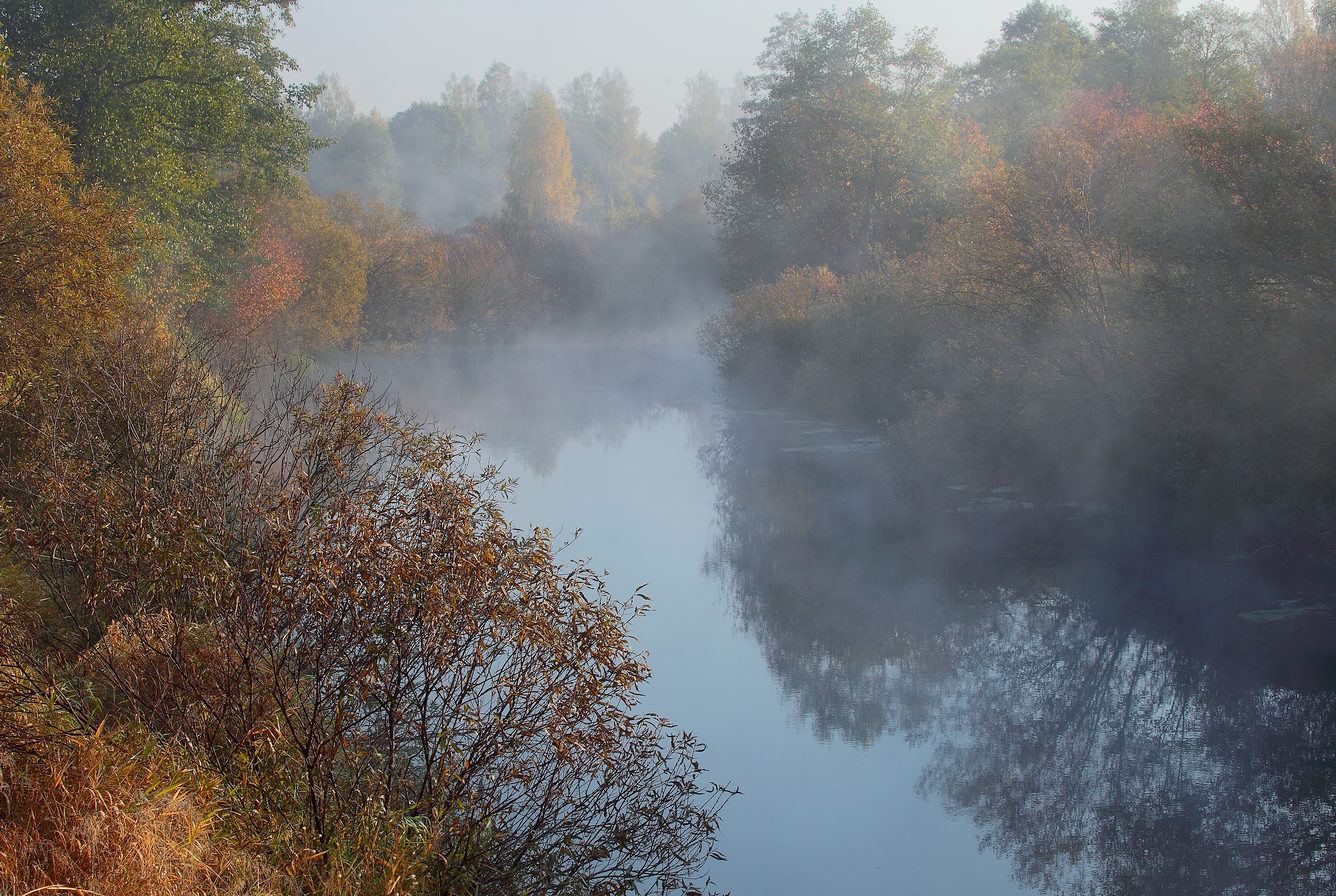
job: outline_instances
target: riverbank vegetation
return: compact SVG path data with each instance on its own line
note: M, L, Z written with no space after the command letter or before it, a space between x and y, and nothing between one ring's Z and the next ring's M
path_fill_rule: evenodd
M702 342L726 373L764 386L784 399L889 425L903 449L900 463L926 469L944 483L1007 489L1028 503L1114 505L1177 534L1224 549L1325 556L1336 539L1332 371L1336 126L1330 92L1336 81L1336 16L1330 8L1268 2L1252 17L1215 3L1186 12L1164 0L1129 0L1099 12L1092 30L1058 7L1035 1L1016 13L973 65L950 67L923 34L901 42L874 8L784 17L771 33L721 177L706 191L726 255L734 305L705 326Z
M51 4L0 2L0 516L0 892L138 894L696 892L726 791L704 783L697 740L637 705L649 669L628 633L645 597L612 597L589 565L566 562L547 530L516 531L502 514L512 484L480 463L473 443L415 421L364 382L310 376L301 364L263 353L243 337L274 336L287 348L312 350L358 339L368 315L430 331L439 277L471 277L486 291L527 280L484 228L441 236L400 210L348 195L322 199L301 184L298 168L315 145L300 114L315 91L283 84L292 62L271 44L289 4L246 0L200 5L137 0Z

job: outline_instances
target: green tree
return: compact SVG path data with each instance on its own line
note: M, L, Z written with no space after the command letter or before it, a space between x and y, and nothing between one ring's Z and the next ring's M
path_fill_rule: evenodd
M466 201L472 193L467 184L486 160L486 139L476 107L462 107L452 103L419 101L394 116L389 122L404 207L425 220L444 228L452 228L494 210L494 206L483 208L469 206ZM500 196L500 188L494 191L497 204Z
M528 104L518 113L506 172L509 188L506 197L506 211L516 220L540 227L571 223L578 207L569 142L554 99L548 91L541 89L533 94Z
M500 62L492 64L479 82L465 76L452 75L437 102L418 102L392 117L389 125L398 167L404 207L435 227L452 230L501 211L506 190L506 164L513 135L515 117L528 91L528 78Z
M398 204L403 196L399 183L394 145L387 122L378 113L358 114L350 95L336 76L321 74L316 83L321 89L320 97L305 117L312 135L324 143L309 154L306 180L311 189L320 195L332 195L342 190L362 193L368 200Z
M148 221L190 248L186 272L225 271L228 254L247 242L247 225L255 198L292 183L310 146L307 128L295 113L313 97L311 87L286 85L285 75L296 68L292 59L273 45L280 28L290 23L289 3L278 0L222 0L184 3L173 0L0 0L0 31L11 51L13 70L45 89L55 115L68 127L73 155L87 177L119 192Z
M1184 22L1178 11L1178 0L1123 0L1115 7L1096 10L1096 52L1091 63L1091 85L1105 91L1121 90L1139 107L1155 110L1182 111L1196 100L1190 93L1187 67L1183 58Z
M1002 24L1001 39L990 41L985 51L968 70L963 90L969 113L1004 150L1009 159L1016 160L1021 147L1043 129L1054 124L1073 96L1082 88L1092 42L1089 33L1066 9L1049 5L1041 0L1034 0Z
M872 6L863 6L840 15L828 10L811 19L802 14L780 17L758 62L763 74L748 80L754 96L746 102L721 177L706 189L707 204L718 225L734 288L769 279L791 266L825 266L840 274L865 266L878 251L909 251L921 245L930 222L942 214L949 187L961 171L957 152L960 129L952 109L953 87L944 59L926 35L916 33L902 52L895 49L893 29Z
M581 74L559 92L560 110L570 144L573 169L582 198L581 207L604 224L614 220L622 211L642 208L648 196L652 145L639 128L639 109L632 103L630 87L621 71L606 71L596 80L589 73Z
M676 122L661 134L655 146L654 161L654 179L655 192L661 202L671 204L700 191L706 183L720 175L720 160L730 135L734 110L726 100L718 82L702 71L687 81L687 95Z
M1238 102L1255 95L1259 87L1252 61L1256 56L1256 39L1248 16L1225 3L1216 0L1199 5L1185 16L1181 52L1186 66L1187 88L1193 94L1218 102Z

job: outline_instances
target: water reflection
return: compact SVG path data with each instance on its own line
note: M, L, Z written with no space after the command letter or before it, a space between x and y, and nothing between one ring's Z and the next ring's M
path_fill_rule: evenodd
M434 416L445 427L486 435L486 451L498 457L514 457L540 476L549 475L563 445L579 439L615 445L633 427L667 408L701 407L703 398L712 395L714 381L708 367L700 361L692 336L680 326L619 335L563 333L531 336L511 345L437 348L362 353L359 357L338 359L345 366L356 366L368 371L409 409Z
M1057 893L1329 893L1336 883L1336 702L1330 682L1335 640L1327 585L1293 569L1287 575L1237 560L1176 557L1159 540L1088 508L1030 509L1003 490L970 494L901 474L877 454L863 453L871 434L850 432L842 439L808 421L746 411L732 414L701 462L719 488L720 533L707 563L727 584L736 611L801 720L820 737L866 744L894 734L934 745L920 789L974 820L984 844L1011 858L1019 883Z
M731 860L714 874L738 895L811 892L1011 893L1037 888L1060 893L1316 894L1336 891L1336 728L1332 682L1336 598L1327 584L1301 570L1275 571L1241 561L1178 557L1155 535L1128 528L1097 508L1034 509L1008 489L964 490L896 468L879 433L747 408L737 397L718 403L709 371L680 333L678 338L543 340L490 351L423 352L361 358L408 405L466 431L485 431L489 455L512 458L525 520L586 533L576 548L612 568L617 589L650 581L656 609L640 633L655 669L653 707L705 735L712 772L745 790L725 815L721 847ZM974 854L976 837L1013 865L1013 882L1000 862ZM777 687L789 710L771 705ZM941 806L974 822L945 818Z

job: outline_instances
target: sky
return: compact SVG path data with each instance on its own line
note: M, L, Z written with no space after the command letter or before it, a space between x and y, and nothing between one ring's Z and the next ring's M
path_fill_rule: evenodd
M676 120L687 79L704 70L726 85L737 73L750 74L777 13L858 5L825 1L804 4L774 0L476 0L465 3L437 0L304 0L295 13L296 23L278 43L299 62L301 80L314 80L321 72L337 74L361 111L377 110L387 118L418 100L436 100L451 74L479 78L494 61L503 62L556 90L582 73L620 69L629 82L641 114L641 127L653 138ZM897 30L897 43L916 28L935 28L939 45L952 62L965 62L977 56L1006 20L1028 0L880 0L874 4ZM1077 0L1065 4L1085 23L1093 22L1093 9L1115 4L1115 0ZM1251 10L1247 0L1234 0L1233 4ZM1183 9L1197 5L1185 0Z

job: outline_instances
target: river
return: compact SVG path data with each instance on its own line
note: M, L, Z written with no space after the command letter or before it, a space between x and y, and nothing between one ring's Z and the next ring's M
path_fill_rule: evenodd
M411 409L460 432L485 434L484 453L518 481L511 520L576 538L567 556L589 557L620 596L647 582L653 608L634 631L654 670L643 705L703 737L709 777L742 790L724 809L713 883L737 896L800 894L1240 893L1336 893L1336 703L1331 678L1336 596L1304 577L1278 578L1244 561L1176 557L1118 534L1108 510L1072 507L1039 516L1003 487L981 492L938 490L925 502L921 484L895 473L894 457L881 433L766 409L725 392L687 332L630 338L551 338L498 348L365 354L359 363Z

